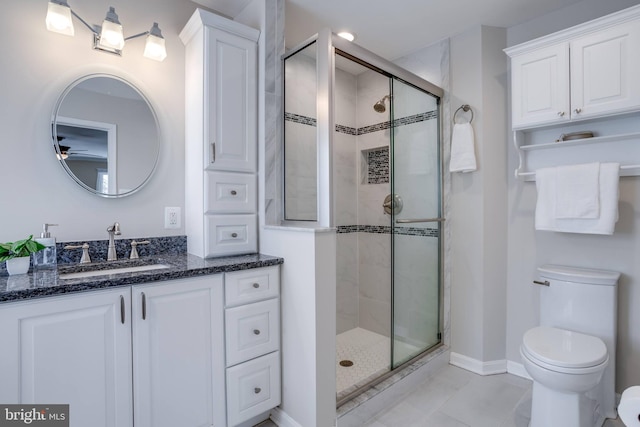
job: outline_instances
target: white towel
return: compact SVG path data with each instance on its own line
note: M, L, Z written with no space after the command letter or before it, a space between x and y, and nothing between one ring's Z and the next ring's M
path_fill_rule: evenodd
M535 216L535 229L540 230L577 233L612 235L614 231L615 225L618 219L618 205L619 163L600 163L599 182L599 218L580 218L568 219L556 218L556 201L557 197L556 168L541 168L536 171L536 185L538 193Z
M599 183L600 163L590 163L557 167L556 170L556 208L555 217L561 219L584 218L594 219L599 218L600 213L599 194Z
M462 123L460 124L455 124L453 128L451 147L450 172L469 172L477 170L476 163L473 128L470 123Z

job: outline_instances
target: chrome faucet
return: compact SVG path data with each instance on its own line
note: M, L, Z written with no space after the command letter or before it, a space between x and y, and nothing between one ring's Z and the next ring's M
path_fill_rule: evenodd
M120 226L118 222L115 222L113 225L108 227L107 231L109 235L108 253L107 258L108 261L112 261L117 260L117 256L114 239L114 235L121 235Z

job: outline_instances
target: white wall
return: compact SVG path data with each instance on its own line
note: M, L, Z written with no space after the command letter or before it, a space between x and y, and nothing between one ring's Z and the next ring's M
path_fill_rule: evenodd
M506 30L498 28L479 26L451 39L451 112L463 104L469 104L474 112L474 128L478 171L464 174L456 173L451 175L451 293L451 351L480 363L480 371L484 372L481 364L495 364L505 360L505 317L506 271L504 264L506 257L506 151L507 147L506 128L506 59L502 51L506 44Z
M6 41L0 60L3 82L3 101L0 105L0 120L3 136L0 146L0 167L4 184L0 188L0 241L17 239L39 231L43 222L59 223L59 227L52 229L60 241L106 239L106 227L115 221L121 222L123 237L182 235L185 229L164 230L164 206L184 206L184 48L177 35L197 6L188 0L153 0L97 2L72 2L75 11L91 24L101 24L109 5L114 6L124 27L125 36L148 30L155 20L159 23L166 41L168 55L163 63L143 58L144 38L127 41L122 58L92 50L92 33L75 19L75 38L46 31L45 23L47 1L7 1L0 17L0 37ZM135 84L149 99L157 113L161 129L162 145L158 167L151 181L139 193L120 199L105 199L88 193L71 180L52 154L50 124L51 114L58 97L67 85L80 76L103 71L120 76Z
M619 220L614 235L608 236L539 232L534 231L534 215L536 196L535 184L516 181L512 173L517 166L517 157L514 147L509 143L508 234L508 255L506 264L508 273L507 330L506 355L509 360L520 364L518 349L524 332L538 323L538 291L530 282L536 278L536 269L540 264L551 263L580 267L598 268L619 271L622 275L619 285L618 306L617 377L616 391L620 392L629 386L640 383L640 313L637 309L640 305L640 264L637 259L640 246L640 179L636 177L620 178ZM511 45L604 15L638 3L638 1L621 0L602 2L595 0L585 0L572 6L509 29L508 40Z

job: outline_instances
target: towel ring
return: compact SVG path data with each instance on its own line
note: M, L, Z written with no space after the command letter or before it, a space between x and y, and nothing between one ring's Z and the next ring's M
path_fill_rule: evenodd
M464 112L471 112L471 116L468 123L471 123L474 117L474 115L473 111L469 105L467 104L462 104L455 112L453 118L453 124L456 124L456 117L458 113L461 109Z

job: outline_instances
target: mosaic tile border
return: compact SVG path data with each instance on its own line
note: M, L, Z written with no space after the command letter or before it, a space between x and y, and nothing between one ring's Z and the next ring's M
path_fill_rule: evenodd
M356 225L348 225L346 226L337 226L336 229L337 234L346 234L350 233L363 232L377 234L391 234L393 229L389 226ZM436 228L401 227L400 227L395 227L393 231L395 235L406 235L428 237L439 237L439 230Z
M335 130L338 132L350 135L356 136L389 129L392 127L397 127L438 118L437 110L434 110L394 120L392 125L391 121L382 122L377 124L356 128L340 125L335 125ZM317 126L317 120L314 118L292 113L285 112L285 121L289 121L305 125L313 126Z

